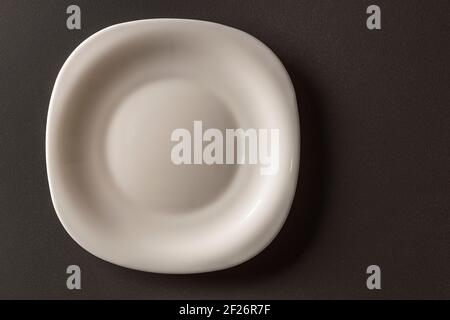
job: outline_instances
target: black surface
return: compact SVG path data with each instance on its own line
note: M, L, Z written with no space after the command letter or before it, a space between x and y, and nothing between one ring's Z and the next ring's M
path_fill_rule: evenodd
M449 1L299 1L35 1L1 0L0 6L0 298L224 298L272 299L331 298L450 298L450 196L449 16ZM300 102L302 145L300 181L293 207L285 227L270 247L251 261L232 269L208 274L175 276L145 273L129 270L104 262L84 251L67 235L54 212L47 184L44 143L47 109L54 80L65 59L81 41L100 29L119 22L153 17L176 17L209 20L242 29L263 41L281 58L291 76ZM70 263L82 267L82 291L67 291L65 269ZM365 268L371 264L379 264L382 270L382 291L367 291ZM82 31L66 30L66 7L74 2L82 8ZM376 4L382 8L382 31L366 30L366 6Z

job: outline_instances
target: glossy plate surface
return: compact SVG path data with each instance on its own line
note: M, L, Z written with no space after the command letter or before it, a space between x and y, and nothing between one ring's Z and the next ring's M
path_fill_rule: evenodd
M287 72L271 50L255 38L241 31L215 23L192 20L168 19L154 19L129 22L108 27L87 39L71 54L58 75L51 98L47 123L46 142L47 169L52 200L59 219L73 239L89 252L105 260L128 268L161 273L196 273L224 269L246 261L264 249L278 233L288 214L297 183L300 144L299 121L295 93ZM278 169L276 174L261 175L262 164L177 165L170 159L175 143L170 138L175 129L184 128L194 134L194 121L202 121L202 129L215 128L223 132L227 129L279 129Z

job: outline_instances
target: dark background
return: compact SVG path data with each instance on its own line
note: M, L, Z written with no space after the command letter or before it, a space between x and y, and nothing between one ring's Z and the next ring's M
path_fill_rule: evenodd
M204 298L208 299L423 298L450 298L450 192L449 1L314 0L270 1L155 1L44 1L0 0L0 298ZM103 261L86 252L69 237L57 218L50 199L45 166L45 129L48 104L53 84L64 61L80 42L95 32L110 25L131 20L156 17L190 18L214 21L246 31L266 43L283 61L293 81L298 96L302 138L300 180L290 217L276 240L261 254L247 263L225 271L195 275L161 275L128 270ZM371 264L380 265L382 272L382 291L369 291L366 287L366 267ZM382 13L382 31L369 31L366 27L366 7L371 4L380 5ZM66 290L66 266L76 264L82 268L82 291ZM66 9L69 4L80 5L82 13L82 31L66 30Z

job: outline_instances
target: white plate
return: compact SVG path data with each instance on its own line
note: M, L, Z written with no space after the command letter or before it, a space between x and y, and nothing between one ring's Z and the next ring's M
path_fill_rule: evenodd
M196 273L224 269L246 261L264 249L278 233L288 214L297 183L300 140L298 111L293 86L285 69L270 49L247 33L215 23L192 20L168 19L154 19L123 23L106 28L87 39L71 54L58 75L51 98L47 123L46 142L47 169L52 200L61 223L74 240L95 256L124 267L157 273ZM170 138L174 129L185 128L193 133L193 122L203 121L204 128L231 129L279 129L279 168L276 174L261 175L262 164L175 165L170 157L175 143Z

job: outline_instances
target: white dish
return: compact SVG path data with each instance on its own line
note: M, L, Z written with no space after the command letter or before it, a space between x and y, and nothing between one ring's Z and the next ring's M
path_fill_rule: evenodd
M297 183L300 144L299 121L294 89L285 69L270 49L247 33L215 23L192 20L170 19L153 19L118 24L100 31L83 42L69 57L58 75L50 101L46 137L47 169L52 200L59 219L72 238L90 253L112 263L129 268L158 273L198 273L228 268L248 260L266 247L280 230L288 214ZM261 165L175 165L170 157L174 142L169 139L175 128L192 128L195 120L201 120L206 127L221 129L234 128L279 129L279 170L275 175L261 175Z

